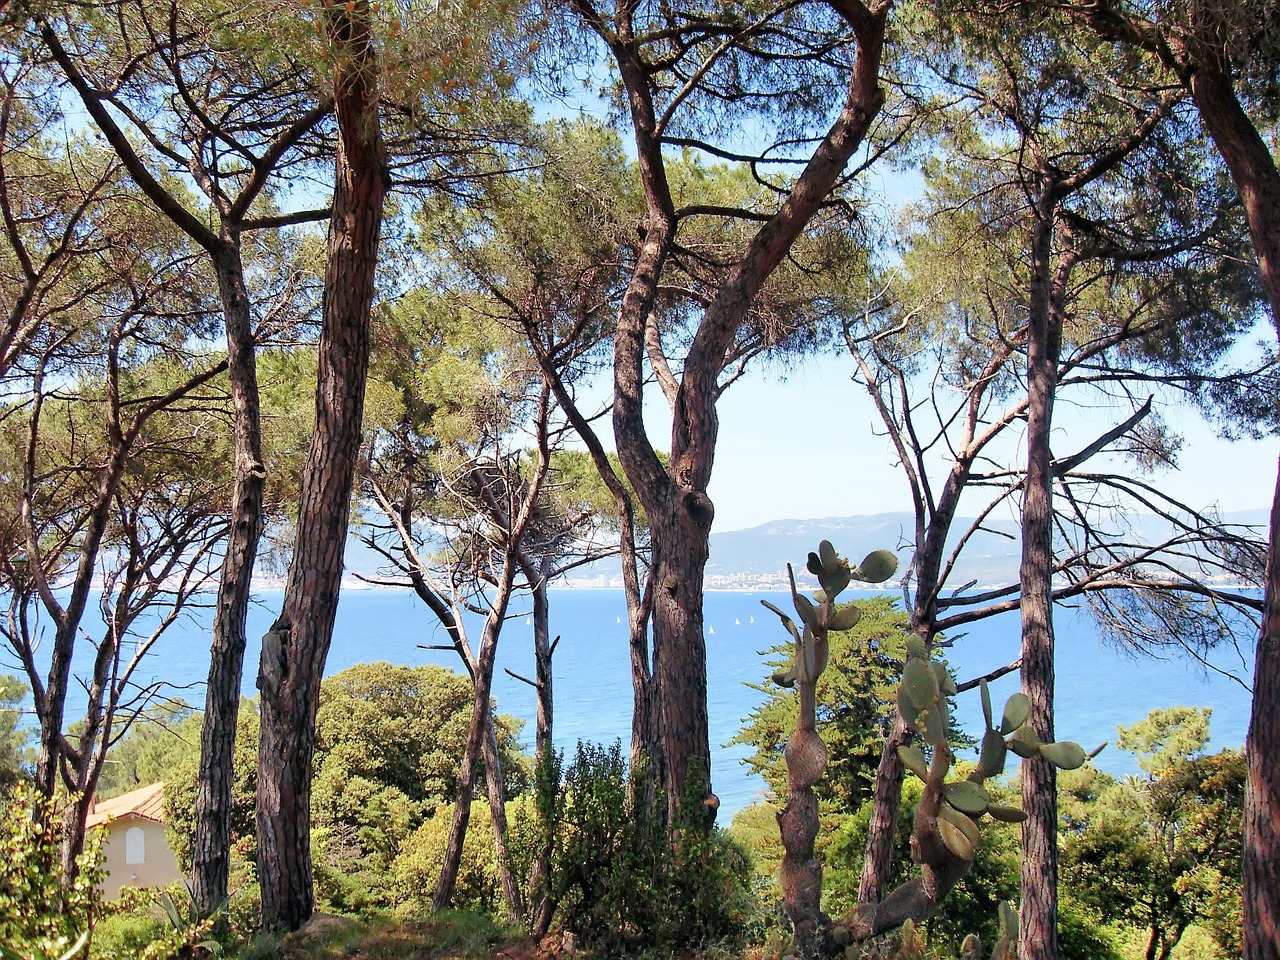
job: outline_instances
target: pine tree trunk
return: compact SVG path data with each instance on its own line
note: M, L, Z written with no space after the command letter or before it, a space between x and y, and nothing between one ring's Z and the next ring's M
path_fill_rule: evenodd
M1250 724L1246 744L1248 771L1244 817L1243 866L1244 960L1280 960L1280 882L1275 869L1280 860L1280 573L1280 471L1272 509L1262 628L1256 652ZM1280 338L1280 175L1272 154L1236 98L1229 71L1218 63L1204 63L1191 75L1191 88L1200 116L1225 161L1241 197L1276 331Z
M339 135L318 363L315 425L303 475L296 540L280 620L264 638L258 685L262 693L257 816L259 837L258 858L264 927L294 931L309 919L313 909L310 845L310 799L319 689L337 608L354 476L359 449L370 340L369 329L380 228L388 175L378 116L375 51L370 33L368 3L361 0L347 6L327 8L330 43L337 51L334 89Z
M479 655L470 671L473 688L473 703L468 734L460 764L458 784L448 840L440 874L432 901L432 912L438 912L448 908L454 894L470 817L470 809L481 757L492 716L491 692L498 637L505 618L514 563L504 566L504 578L496 594L493 608L489 612L481 642Z
M669 816L687 801L707 800L710 826L717 803L712 796L686 797L692 777L708 792L711 774L707 718L705 642L702 619L704 573L714 509L706 491L711 478L718 427L716 401L731 345L765 283L827 199L885 101L878 77L890 4L845 4L837 10L858 40L843 104L781 205L741 248L693 333L677 385L671 388L672 424L669 465L661 461L647 435L643 407L648 330L667 259L676 240L676 207L666 175L662 130L654 104L654 74L636 38L633 8L622 6L608 28L590 3L575 3L587 26L599 34L616 62L636 137L636 165L646 206L641 242L619 312L614 337L613 427L620 462L649 519L652 551L652 647L653 703Z
M470 810L484 737L485 715L488 711L489 684L479 673L473 678L474 688L473 711L467 739L459 770L459 777L448 840L440 874L432 901L432 912L440 912L450 906L456 886L470 814Z
M1045 743L1053 740L1054 682L1054 646L1051 585L1052 562L1052 474L1050 436L1061 334L1060 317L1051 306L1051 265L1055 209L1053 201L1043 201L1037 205L1032 231L1027 373L1028 387L1027 465L1022 514L1021 607L1022 633L1022 690L1031 703L1028 723ZM1021 769L1023 808L1029 818L1023 823L1019 960L1057 960L1057 830L1056 769L1045 759L1036 757L1024 760Z
M916 495L915 601L911 616L911 629L929 651L933 648L937 610L936 598L947 541L959 502L969 478L974 452L966 443L960 450L930 516L928 503L922 496ZM911 734L902 716L895 711L892 727L884 745L873 784L872 809L858 894L858 905L877 904L886 895L893 868L893 855L905 769L897 748L911 742Z
M1256 653L1253 683L1254 689L1246 748L1247 771L1243 855L1244 960L1278 960L1280 956L1280 884L1276 873L1280 858L1280 483L1278 479L1270 517L1270 543L1265 584L1263 622Z
M701 800L709 793L711 780L710 747L706 689L707 670L703 615L703 584L712 513L709 499L692 494L677 499L666 514L652 518L655 548L653 622L653 654L654 688L663 747L664 777L668 823L674 823L694 776L700 795L688 800Z
M208 917L228 897L231 804L234 744L237 725L246 638L245 633L251 580L261 532L265 471L263 467L258 388L249 302L238 243L230 243L214 257L226 327L229 378L234 409L235 482L230 513L231 523L226 541L214 614L210 664L203 721L194 832L192 893L198 913Z
M72 623L64 611L63 622L55 630L49 671L45 687L44 708L39 717L40 725L35 774L35 786L38 793L45 798L53 798L58 784L58 766L61 753L62 726L65 714L65 701L70 675L70 669L77 623Z
M90 592L94 584L97 559L110 520L112 503L130 453L122 426L118 374L118 339L113 338L109 350L107 381L109 458L99 471L98 490L82 534L74 579L65 606L49 593L43 593L42 602L55 627L49 669L42 696L37 699L40 724L35 780L36 790L45 798L54 798L59 779L59 767L63 752L63 724L75 642ZM32 430L36 429L40 415L43 371L37 371L32 392L37 398L32 411ZM29 454L23 478L25 524L26 500L34 484L34 465ZM35 531L27 528L26 533L35 544ZM32 674L33 691L38 678Z
M553 769L554 755L554 698L552 665L554 645L550 638L549 605L546 576L541 574L535 581L533 592L533 625L534 629L536 712L535 751L535 789L539 791L536 806L540 813L553 807L553 793L560 785L545 780ZM534 855L529 887L531 905L531 928L536 937L543 937L550 927L555 907L550 888L552 861L556 824L544 821L540 826L539 843Z
M871 814L858 893L858 905L879 903L885 895L893 872L893 856L905 769L897 748L911 742L911 735L902 717L895 712L893 725L884 746L873 783Z
M638 572L639 562L636 555L634 511L631 504L619 502L624 530L621 540L624 589L627 605L628 630L633 706L629 758L631 775L630 788L634 794L631 798L634 807L649 812L642 820L648 824L655 823L654 808L665 780L665 758L657 707L650 647L653 586L652 575L642 589Z
M512 866L507 844L508 823L505 804L504 783L491 706L487 712L484 748L486 783L500 884L503 894L507 920L514 925L522 924L524 917L523 900L519 883Z

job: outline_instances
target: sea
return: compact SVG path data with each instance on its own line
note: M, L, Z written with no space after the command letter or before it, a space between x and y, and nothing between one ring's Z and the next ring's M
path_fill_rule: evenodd
M1138 773L1136 758L1115 748L1116 726L1134 724L1156 708L1184 705L1212 708L1210 750L1242 746L1247 732L1255 637L1244 627L1239 643L1216 651L1209 667L1183 656L1154 657L1134 654L1104 643L1083 610L1057 609L1056 726L1058 738L1078 741L1087 751L1109 741L1094 763L1116 776ZM632 703L624 595L617 589L562 588L550 591L551 633L561 638L554 657L554 742L571 757L577 740L628 744ZM789 639L776 617L761 605L765 599L788 610L789 594L774 592L707 592L704 610L708 656L708 692L713 788L721 800L721 823L765 793L765 783L743 763L751 748L728 745L765 696L752 686L767 682L769 649ZM449 640L423 604L410 591L386 588L343 589L326 675L360 663L437 664L461 670L456 652L429 648ZM195 607L164 633L135 675L137 683L163 682L168 693L201 707L208 664L211 615L207 607ZM533 678L532 620L517 601L500 637L494 688L498 711L526 720L522 738L532 747L535 706L533 687L512 675ZM1016 612L974 624L953 636L945 656L959 681L981 676L1018 658L1019 624ZM281 610L282 592L261 589L250 612L243 694L255 696L259 639ZM977 690L958 697L956 719L969 733L981 733L983 723ZM996 708L1019 686L1015 673L990 685ZM0 672L22 673L11 652L0 650ZM73 721L84 704L72 692L67 721ZM77 662L88 664L88 645L82 642ZM478 639L478 621L468 625Z

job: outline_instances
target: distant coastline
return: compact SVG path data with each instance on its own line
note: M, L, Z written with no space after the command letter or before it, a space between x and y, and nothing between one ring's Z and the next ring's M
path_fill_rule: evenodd
M842 554L856 560L879 548L894 549L904 570L912 552L907 540L916 520L906 511L859 516L777 520L742 530L712 533L704 583L707 590L721 592L788 591L787 563L791 563L802 583L812 582L803 566L806 556L823 539L829 539ZM966 554L949 580L956 585L973 582L975 591L1017 582L1020 562L1018 527L1012 520L987 520L966 546ZM385 559L354 539L347 546L347 572L342 589L378 589L386 586L365 582L361 577L376 579ZM622 589L622 580L617 559L598 561L555 583L555 589ZM1261 509L1223 513L1223 522L1256 528L1264 536L1269 511ZM1155 517L1136 517L1132 522L1136 535L1157 538L1159 522ZM266 591L284 589L284 577L274 576L255 580L255 588ZM1204 581L1226 589L1249 587L1224 579L1209 579ZM953 526L958 531L966 530L975 520L959 516ZM879 589L884 592L899 592L896 581Z

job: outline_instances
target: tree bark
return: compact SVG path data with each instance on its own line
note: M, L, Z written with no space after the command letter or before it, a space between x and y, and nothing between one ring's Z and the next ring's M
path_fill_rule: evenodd
M1280 337L1280 176L1274 157L1237 97L1226 48L1230 30L1210 17L1185 23L1186 34L1170 38L1161 25L1129 14L1110 3L1080 6L1079 13L1099 35L1150 51L1160 57L1190 91L1203 124L1220 153L1240 195L1276 332ZM1272 868L1280 855L1280 712L1275 706L1280 700L1280 516L1280 471L1272 509L1263 620L1256 654L1250 726L1246 742L1248 774L1245 803L1243 849L1243 955L1246 960L1280 960L1280 884Z
M471 674L473 689L473 704L468 735L460 765L459 777L447 846L431 907L433 913L449 908L454 893L470 816L471 803L486 733L492 715L491 690L498 635L505 613L512 573L509 564L504 569L505 589L500 589L494 609L490 611L481 642L480 652Z
M262 513L265 482L255 353L249 303L239 245L228 236L228 243L214 255L226 330L229 378L234 409L235 479L228 534L220 573L213 625L213 637L201 737L200 770L195 811L192 888L196 908L202 917L211 915L228 897L231 806L234 749L246 639L245 632L251 580L263 524Z
M761 288L828 197L884 103L879 74L888 3L834 2L830 4L857 36L857 51L840 111L781 205L748 241L697 325L674 396L669 465L664 467L647 435L642 414L646 339L657 291L677 230L675 207L666 177L662 148L663 131L654 108L654 70L644 60L627 5L619 5L612 29L588 2L576 3L580 15L611 48L626 93L637 146L637 166L647 206L643 237L632 276L623 297L614 338L614 434L622 466L649 518L653 555L652 658L654 707L669 815L686 801L687 777L695 769L710 777L710 746L707 732L706 659L701 610L705 566L714 507L706 492L711 477L718 428L716 402L727 351Z
M559 786L548 779L554 768L554 718L553 655L556 641L551 640L550 634L548 586L545 568L535 571L532 563L522 559L525 576L532 584L536 706L535 750L535 773L536 807L541 815L553 807L553 795ZM534 935L540 938L549 931L555 908L550 886L555 824L543 821L529 879L530 921Z
M971 386L965 409L964 431L961 442L956 446L954 461L935 503L926 477L912 465L921 462L920 449L900 426L859 352L867 387L879 411L910 481L915 517L915 552L913 563L916 586L910 629L931 652L934 638L947 542L961 497L969 480L974 460L1008 420L1007 416L987 425L979 436L978 429L983 420L982 399L995 374L1008 359L1009 349L998 349L981 377ZM858 896L859 906L878 903L885 895L892 872L893 851L905 769L897 748L910 742L910 732L898 712L884 746L874 780L871 817Z
M40 721L35 786L41 795L52 800L57 789L59 765L63 757L63 723L75 641L93 583L100 549L111 517L111 505L140 427L147 414L140 414L126 431L122 422L119 383L119 329L112 334L107 351L107 457L99 469L98 490L84 523L76 570L65 606L58 601L42 569L43 557L32 516L35 479L35 459L43 400L43 368L37 370L33 378L33 398L26 459L23 470L21 511L29 566L37 575L37 590L55 628L47 681L41 688L33 660L27 663ZM70 875L74 865L64 864L64 871ZM152 412L160 406L153 402L148 407Z
M1054 679L1054 641L1052 617L1052 474L1050 436L1061 335L1061 314L1052 307L1051 264L1057 202L1050 198L1037 202L1032 227L1030 259L1027 375L1028 387L1027 465L1022 512L1021 609L1022 631L1022 690L1032 704L1027 722L1044 743L1053 741ZM1023 760L1021 771L1023 810L1028 814L1022 830L1022 855L1019 960L1057 960L1057 830L1056 769L1039 756Z
M657 721L663 738L664 780L669 824L675 822L691 772L703 779L701 789L708 791L711 783L710 748L706 692L707 670L702 610L704 569L709 555L709 538L712 513L709 499L690 493L670 505L665 515L649 515L655 550L653 573L654 586L653 619L654 647L653 665L654 695L658 712Z
M1270 546L1265 583L1263 622L1255 659L1250 723L1246 743L1247 776L1244 815L1244 841L1242 855L1245 960L1277 960L1280 956L1280 884L1276 876L1276 866L1280 861L1280 483L1278 479L1270 517Z
M1280 884L1274 868L1280 861L1280 568L1280 470L1272 508L1262 627L1256 651L1250 722L1246 743L1247 777L1242 858L1244 923L1243 952L1244 960L1280 960ZM1230 75L1224 64L1202 62L1191 76L1190 87L1203 122L1223 157L1241 197L1276 331L1280 338L1280 173L1268 148L1236 97Z
M486 715L484 749L486 787L500 881L506 910L506 919L516 926L524 921L523 901L519 882L512 867L507 844L508 823L505 804L505 787L498 747L491 703Z
M234 203L211 178L200 157L204 135L218 133L208 128L187 131L198 145L188 163L196 180L221 217L221 232L216 235L202 219L195 216L158 181L102 101L102 93L85 80L50 24L43 23L41 35L89 113L133 179L159 211L209 253L217 277L227 339L228 371L235 417L235 485L230 512L231 524L224 555L215 609L205 717L201 737L201 765L196 806L192 890L199 912L207 915L226 898L229 848L231 762L238 712L245 642L245 622L251 578L261 531L264 481L253 334L238 231L252 203L265 187L279 159L328 113L332 105L325 99L282 129L248 172Z
M375 50L371 38L368 3L358 0L353 5L328 7L327 27L331 45L337 51L333 98L339 129L333 210L329 231L316 394L316 419L303 476L296 541L280 619L264 638L258 684L262 694L257 815L259 837L258 858L264 927L294 931L309 919L313 909L310 845L310 797L319 689L336 615L354 475L359 451L370 338L369 331L383 204L389 177L379 124Z

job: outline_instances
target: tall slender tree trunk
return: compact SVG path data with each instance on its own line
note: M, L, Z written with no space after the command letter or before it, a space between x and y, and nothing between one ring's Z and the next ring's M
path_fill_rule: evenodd
M315 422L302 481L296 541L280 619L264 638L258 684L262 693L257 818L259 836L258 859L264 924L267 928L295 930L309 919L314 904L310 852L310 806L316 718L320 685L338 603L352 489L359 449L370 340L370 321L379 238L388 172L379 124L375 55L366 0L326 8L330 44L337 51L333 98L339 129L333 209L330 224L318 364Z
M664 515L650 516L654 542L664 544L660 552L655 546L653 621L653 662L654 690L663 745L663 785L666 793L668 822L674 823L693 776L699 779L700 798L709 793L711 780L709 728L706 697L707 665L703 618L704 572L709 553L709 537L712 514L708 498L691 495L679 498Z
M629 650L631 673L633 708L629 757L633 788L642 794L640 798L648 811L652 809L665 778L666 766L650 649L650 625L651 604L641 599L632 602L628 591ZM641 591L637 588L634 595L640 599ZM652 580L647 588L652 594Z
M1275 869L1280 860L1280 470L1272 508L1262 627L1256 651L1250 723L1246 743L1247 775L1242 859L1244 924L1243 951L1244 960L1280 960L1280 882ZM1228 68L1218 62L1203 63L1191 76L1190 87L1203 122L1224 159L1241 197L1277 334L1280 338L1280 174L1270 151L1236 97Z
M35 788L45 798L53 798L57 787L63 722L65 714L65 699L70 676L70 667L77 623L69 623L66 614L59 611L63 620L55 629L48 679L44 690L45 708L41 713L35 777Z
M116 152L136 184L161 213L209 253L217 277L227 339L229 379L235 416L235 484L230 512L231 523L224 556L214 614L212 651L201 740L201 758L194 843L193 895L201 913L209 913L226 898L229 847L231 762L242 674L249 587L261 532L264 479L256 370L249 301L243 269L238 225L267 183L276 162L329 112L329 102L319 103L278 136L260 161L246 165L250 172L235 200L221 192L226 186L201 166L199 145L192 158L193 175L221 216L220 232L215 234L202 217L195 216L154 177L103 101L104 93L87 82L49 24L43 23L40 34L95 123ZM188 130L192 142L200 145L213 130Z
M230 513L231 521L221 568L213 624L213 637L202 730L193 851L192 894L199 914L209 916L227 898L228 890L233 759L246 640L245 632L251 580L263 524L262 513L265 482L256 365L249 301L238 242L231 238L214 257L226 327L229 378L234 409L235 482Z
M42 576L39 586L42 602L55 626L49 672L37 705L40 709L40 727L35 779L36 790L44 797L52 799L56 791L63 752L63 724L75 641L93 583L99 551L110 519L112 502L128 459L129 445L121 420L118 358L119 338L113 333L107 361L107 411L108 457L99 471L98 491L85 527L70 594L65 605L60 604L47 581ZM43 374L38 371L34 378L30 430L23 482L22 518L32 565L41 563L41 555L32 520L30 502L35 487L34 462L42 406ZM35 690L39 675L32 673L31 679Z
M554 695L553 656L555 643L551 640L550 630L548 585L544 571L540 571L532 583L532 610L535 662L535 692L536 708L535 731L535 763L542 764L552 760L554 748Z
M893 871L893 854L905 769L897 749L911 742L912 735L901 716L895 712L893 723L883 748L874 779L871 800L871 812L858 893L858 905L879 903L885 895Z
M507 921L513 924L520 924L524 918L523 900L519 882L513 869L507 844L508 824L505 802L505 783L499 754L491 702L486 716L484 746L486 785L500 883L503 893Z
M487 731L492 715L491 698L492 680L499 629L504 618L512 573L509 564L504 570L505 582L489 615L482 638L480 651L471 674L473 689L473 703L468 735L460 762L459 777L448 840L440 874L432 900L432 912L438 912L448 908L454 895L470 814L475 785Z
M915 484L916 550L914 561L916 588L911 617L911 630L930 652L934 642L938 592L946 544L960 499L968 481L974 456L981 446L972 447L973 426L980 406L970 403L966 442L961 444L954 463L930 516L930 507ZM872 807L858 896L859 905L878 903L884 898L892 875L894 847L905 769L897 748L911 742L912 735L901 715L895 711L893 723L883 748L872 789ZM888 427L892 418L889 409L881 407ZM900 452L904 463L910 462L905 446ZM875 393L870 378L867 388Z
M1280 482L1278 478L1270 516L1270 547L1266 572L1262 628L1256 652L1250 722L1246 744L1247 775L1244 817L1244 843L1242 856L1245 960L1277 960L1280 956L1280 884L1275 873L1280 862Z
M544 821L540 825L539 843L534 855L529 884L530 918L534 936L541 937L549 930L555 907L550 884L556 825L549 819L554 806L554 794L560 786L549 779L554 769L554 691L552 662L555 644L550 638L549 602L546 569L535 571L531 562L524 565L526 577L532 582L536 708L535 751L535 774L536 806Z
M1054 681L1054 641L1052 617L1052 473L1050 437L1061 335L1061 316L1051 308L1051 261L1055 227L1056 201L1044 199L1037 203L1032 228L1029 297L1027 381L1028 385L1027 467L1022 510L1021 610L1022 630L1022 690L1031 702L1028 723L1044 743L1053 741ZM1035 756L1022 762L1021 773L1023 808L1029 818L1023 823L1019 960L1057 960L1057 827L1056 770L1047 760Z

